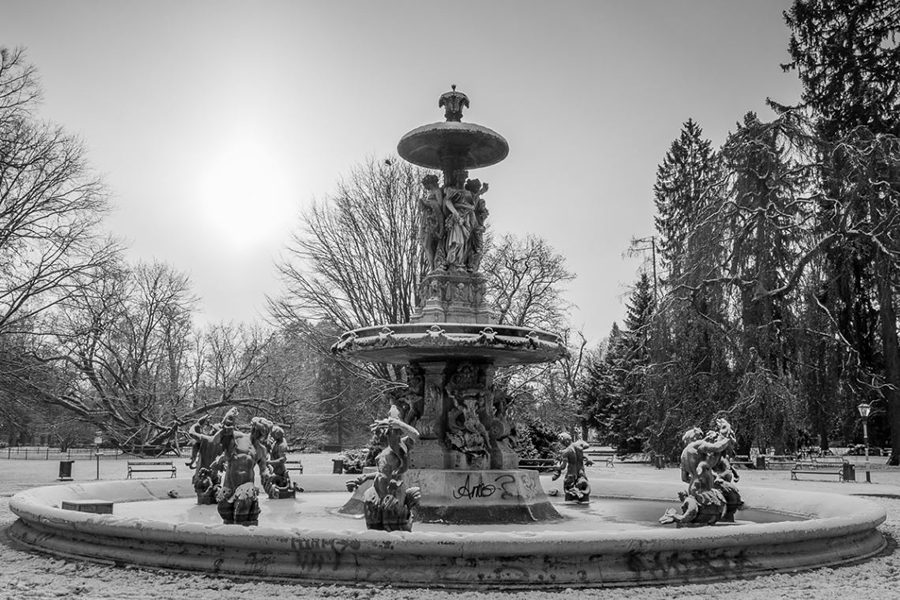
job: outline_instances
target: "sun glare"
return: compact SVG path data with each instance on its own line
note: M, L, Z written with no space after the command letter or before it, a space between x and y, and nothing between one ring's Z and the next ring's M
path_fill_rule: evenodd
M212 153L205 169L200 174L196 206L200 225L209 235L226 236L231 243L225 245L239 251L266 244L274 235L283 231L293 211L287 167L266 145L251 137L235 139Z

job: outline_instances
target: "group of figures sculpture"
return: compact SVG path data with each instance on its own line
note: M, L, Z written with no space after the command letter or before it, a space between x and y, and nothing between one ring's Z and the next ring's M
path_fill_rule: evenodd
M454 171L452 180L440 187L438 177L430 173L421 180L426 193L420 200L421 217L420 239L429 272L439 270L473 272L478 270L483 255L485 223L488 213L483 196L488 190L488 183L483 184L477 179L468 179L468 172L464 170ZM459 293L469 293L466 289Z
M217 509L225 524L258 525L260 510L254 468L259 470L262 486L270 499L291 498L302 489L292 482L286 467L287 445L282 428L261 417L251 418L249 433L237 429L238 409L232 408L226 413L221 422L210 426L211 431L205 431L209 425L209 417L203 417L190 427L189 434L194 441L193 454L187 465L196 469L192 480L199 504L217 504Z
M472 363L461 363L453 374L449 376L442 390L432 390L432 396L438 396L445 391L453 406L448 410L442 438L443 443L451 452L453 469L479 469L504 468L511 465L503 464L503 457L513 455L517 437L515 427L506 415L510 400L508 395L487 384L485 372ZM391 398L399 419L408 425L416 428L424 414L427 394L422 373L415 367L408 367L408 386ZM421 424L427 434L436 434L433 423L426 421Z
M687 490L678 493L682 503L680 515L675 509L668 509L660 519L661 524L675 523L679 526L694 526L713 525L719 522L733 523L735 514L744 504L736 484L740 476L730 463L728 456L733 454L736 438L733 430L726 419L718 418L715 422L715 428L705 433L697 426L687 431L682 438L685 445L681 455L681 480L688 485Z

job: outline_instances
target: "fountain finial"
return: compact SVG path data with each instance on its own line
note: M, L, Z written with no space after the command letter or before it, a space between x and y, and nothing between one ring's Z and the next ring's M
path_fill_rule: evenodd
M462 107L469 108L469 102L468 98L464 93L456 91L456 84L451 84L451 92L446 92L440 96L438 107L445 107L445 117L447 121L460 122L462 117Z

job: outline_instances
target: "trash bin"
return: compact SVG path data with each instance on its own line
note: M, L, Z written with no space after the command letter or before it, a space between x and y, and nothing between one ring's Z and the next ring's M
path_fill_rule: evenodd
M72 480L72 470L73 460L64 460L59 462L59 480Z
M341 459L333 459L333 474L341 474L343 471L343 460Z
M846 482L849 481L856 481L855 476L855 465L848 462L844 462L842 469L842 480Z
M654 456L654 464L657 469L664 469L665 467L665 457L661 455L658 455Z
M766 469L766 465L765 456L759 454L756 458L756 469L759 470L764 470Z

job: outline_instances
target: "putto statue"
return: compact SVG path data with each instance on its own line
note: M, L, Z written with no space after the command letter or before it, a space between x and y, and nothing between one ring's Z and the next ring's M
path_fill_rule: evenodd
M672 508L659 520L663 524L675 522L680 526L691 525L711 525L719 521L734 522L734 515L743 505L739 490L735 484L740 478L728 459L728 454L733 453L736 437L728 421L723 418L716 418L714 429L704 434L699 427L690 428L682 437L685 447L681 455L681 479L688 484L687 492L678 493L682 503L682 515L677 515Z
M292 481L286 466L288 448L283 429L278 426L273 426L271 431L268 465L272 472L263 482L264 488L269 498L274 499L294 498L297 492L304 491Z
M220 482L218 472L212 470L211 466L223 449L215 439L215 433L221 429L222 423L217 423L211 427L211 432L204 431L209 422L209 416L205 415L189 428L188 433L194 442L192 446L192 457L186 464L195 470L192 480L197 498L197 503L203 505L216 503L216 495Z
M376 421L371 427L383 449L376 458L376 472L368 473L346 483L348 491L353 491L368 481L373 480L373 486L365 491L363 498L365 521L368 529L391 531L412 531L413 510L420 502L420 491L418 487L406 488L403 477L409 467L409 448L419 437L418 431L400 419L395 409L388 418Z
M726 501L720 490L715 488L715 477L708 463L701 461L696 467L696 475L689 487L687 492L679 491L679 498L682 503L682 513L678 514L675 509L669 508L658 521L662 524L676 523L678 527L693 526L713 525L722 519L726 505Z
M264 483L271 475L271 470L268 464L268 440L273 424L265 418L255 417L251 420L251 430L249 434L236 429L237 409L232 407L223 419L221 429L215 434L213 441L221 446L223 450L211 467L212 472L223 472L221 487L217 493L218 511L225 524L257 525L260 511L258 499L258 490L255 485L254 467L258 467Z
M559 435L560 442L566 445L565 449L561 452L558 466L552 477L554 481L559 478L565 468L565 476L563 482L564 500L585 503L590 501L590 486L584 468L592 463L584 455L584 451L589 445L584 440L572 441L571 435L565 432Z

